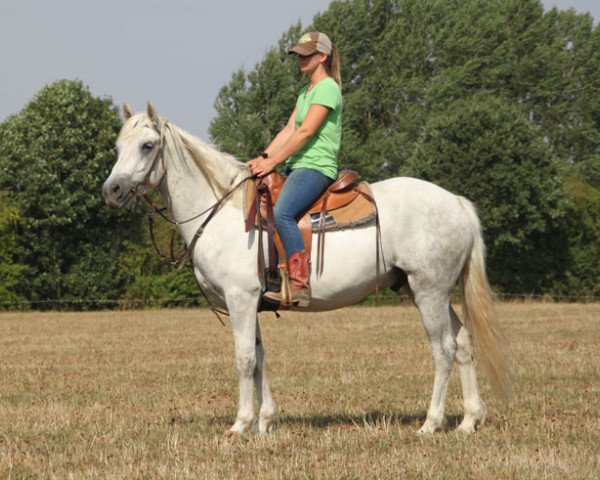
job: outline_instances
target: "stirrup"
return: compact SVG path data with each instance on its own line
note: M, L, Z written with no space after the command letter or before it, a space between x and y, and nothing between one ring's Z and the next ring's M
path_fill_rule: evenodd
M309 306L310 302L310 290L306 289L301 290L292 290L291 295L289 302L285 302L281 292L266 291L263 295L263 299L271 304L285 308L290 308L291 306L304 308Z
M280 292L272 291L267 291L263 293L263 299L268 302L277 306L283 309L289 308L293 305L292 298L292 292L290 284L289 270L284 266L279 267L280 281Z

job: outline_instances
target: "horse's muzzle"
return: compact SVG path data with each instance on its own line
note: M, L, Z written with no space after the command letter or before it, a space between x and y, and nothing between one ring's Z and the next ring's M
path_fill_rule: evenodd
M103 196L108 206L112 208L119 209L123 208L130 204L135 199L135 187L129 180L122 178L115 178L113 179L109 177L105 182L103 186Z

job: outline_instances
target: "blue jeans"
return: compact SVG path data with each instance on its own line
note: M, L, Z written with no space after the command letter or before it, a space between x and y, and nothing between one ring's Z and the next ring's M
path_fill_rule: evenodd
M297 219L315 202L334 180L313 169L299 168L290 172L283 186L274 209L275 224L285 249L288 260L292 254L304 249L304 242L297 224Z

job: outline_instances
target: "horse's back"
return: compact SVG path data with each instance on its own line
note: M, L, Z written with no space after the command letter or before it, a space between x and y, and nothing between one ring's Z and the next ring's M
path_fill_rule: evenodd
M465 198L454 194L432 183L409 177L397 177L372 184L373 194L377 202L382 230L388 249L388 253L408 269L415 268L419 265L434 263L440 260L462 262L471 249L475 236L479 234L479 225L473 204Z
M382 193L390 198L403 199L403 201L424 201L428 204L437 204L452 201L458 196L435 184L420 179L409 177L395 177L371 184L375 195Z
M474 208L470 201L443 188L427 181L409 177L396 177L371 184L373 193L381 213L396 216L400 215L412 219L416 217L420 219L419 224L426 220L437 224L441 227L445 225L450 226L455 222L472 224L472 215Z

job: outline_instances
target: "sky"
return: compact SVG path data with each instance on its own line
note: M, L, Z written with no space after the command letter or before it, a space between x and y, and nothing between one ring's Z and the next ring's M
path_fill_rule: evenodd
M46 85L60 79L78 79L88 86L95 97L110 97L117 106L127 101L135 112L144 108L147 100L151 100L161 115L204 140L209 142L208 127L215 113L213 105L220 88L229 82L233 73L242 68L249 72L277 42L290 26L299 21L307 28L315 14L327 10L330 0L0 0L0 123L10 115L18 112ZM545 7L574 8L579 12L591 12L597 26L600 16L600 0L543 0Z

